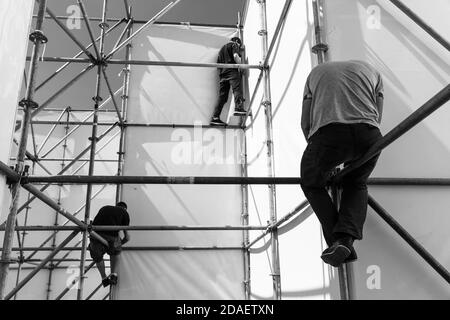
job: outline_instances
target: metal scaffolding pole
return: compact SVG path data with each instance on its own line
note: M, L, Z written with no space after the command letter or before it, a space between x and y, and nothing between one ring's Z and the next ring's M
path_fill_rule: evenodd
M15 285L17 286L19 282L22 269L22 266L25 261L26 258L24 257L23 252L22 253L21 251L19 264L16 275L16 281ZM24 223L23 221L23 226L27 226L30 207L27 207L25 212ZM25 238L27 234L26 230L22 230L22 237L20 242L22 247L25 245ZM34 173L35 169L35 162L33 162L32 165L31 172ZM17 231L19 227L16 218L16 229ZM16 300L17 296L18 295L14 295L14 300ZM30 198L30 194L28 193L27 197Z
M192 226L182 225L178 226L174 225L150 225L128 226L110 226L92 225L91 229L95 231L117 231L122 230L145 231L215 231L220 230L225 231L248 230L263 230L267 231L267 229L272 227L271 225L267 226L252 226L248 225L234 226ZM81 231L85 230L79 226L67 226L63 225L45 226L38 225L28 226L18 226L15 230L22 231L71 231L76 230ZM277 226L286 221L286 218L281 221L277 222ZM0 228L1 232L5 228ZM298 212L299 211L295 211L294 214Z
M265 108L265 114L267 153L267 168L269 177L275 177L274 152L273 139L272 116L270 77L270 72L268 68L263 69L263 77L264 93L263 104ZM277 228L273 228L272 231L271 243L272 257L272 266L273 294L273 298L277 300L281 300L281 283L280 266L279 253L278 232ZM261 20L261 30L257 33L261 36L262 44L262 61L266 60L268 49L267 13L266 12L266 0L256 0L260 4ZM276 223L277 219L276 206L276 189L274 184L269 184L269 201L270 219L271 223Z
M47 293L46 300L49 300L52 289L51 287L52 283L53 274L54 260L51 260L49 265L50 269L48 274L48 278ZM62 170L65 166L65 161L64 159L66 155L67 151L67 139L66 139L63 145L63 151L62 155L63 159L60 164ZM57 202L58 205L61 205L62 185L60 185L58 189L58 193ZM59 216L58 212L55 212L54 226L58 226L59 222ZM52 245L51 245L54 249L56 246L56 235L55 235L52 240ZM67 116L66 121L68 122L70 119L70 113L71 112L67 111ZM65 128L65 133L67 134L69 127L67 124Z
M54 299L57 300L61 300L71 289L79 280L80 278L80 276L79 276L73 280L70 286L66 286L66 288ZM84 273L85 275L93 266L94 268L95 263L96 262L92 262L85 268Z
M446 282L450 284L450 274L448 270L434 258L431 254L404 229L381 205L377 203L373 197L369 195L369 204L376 213L400 236L423 258L426 262L446 280Z
M323 34L322 27L322 18L323 8L321 0L313 0L312 2L314 21L314 26L315 38L316 44L312 48L312 52L317 55L318 64L321 64L327 61L326 53L328 50L328 45L324 42L322 34ZM351 282L352 276L352 272L350 264L344 264L338 267L338 274L341 300L349 300L353 298L353 290ZM331 195L333 202L338 209L340 205L340 193L341 189L337 186L333 186L330 190Z
M57 227L53 227L52 230L65 230L67 227L67 230L77 230L77 229L81 230L81 228L72 226L65 226L72 220L67 219L62 225ZM39 247L42 247L55 237L56 237L57 233L55 232L47 238L41 243ZM81 211L85 206L85 204L78 209L72 214L75 218ZM39 251L34 251L25 259L30 259ZM105 188L102 188L93 195L92 199L93 199ZM80 240L76 245L77 245L82 242ZM63 229L58 229L61 228Z
M52 133L53 133L57 126L57 124L53 124L53 125L44 139L41 143L37 151L36 152L36 157L38 157L43 147L46 143L50 137ZM69 107L66 107L57 118L56 122L59 122L67 111L68 111ZM66 121L65 125L67 125L67 122L69 121ZM64 123L63 121L60 123Z
M127 64L122 70L123 74L123 80L121 102L121 110L122 116L125 122L127 121L127 116L129 97L129 85L130 79L131 65ZM127 127L123 125L120 128L120 135L119 142L118 159L117 176L121 176L123 174L124 162L124 156L126 148L126 135ZM116 188L116 193L115 197L116 203L122 199L123 185L117 183ZM132 56L131 43L127 43L125 50L125 59L130 60ZM129 38L133 31L133 24L131 19L128 25L127 34L127 38ZM127 7L127 15L131 15L131 7Z
M276 223L268 225L265 229L263 233L257 237L257 238L247 245L247 249L251 248L251 247L265 236L271 232L271 229L276 228L290 219L299 212L303 210L309 205L307 201L305 201L300 204L294 209L276 222Z
M344 175L360 166L381 152L385 148L400 137L443 105L450 100L450 84L449 84L404 120L385 135L378 141L361 157L356 161L339 172L334 178L338 182Z
M22 183L49 183L84 184L164 184L217 184L221 185L228 184L264 184L268 185L285 184L290 184L297 185L301 183L301 178L295 177L230 177L216 176L212 177L200 176L112 176L66 175L56 175L54 176L33 176L23 177L21 180Z
M67 62L59 68L51 75L47 78L40 84L36 87L36 92L52 79L70 65L70 62ZM106 31L105 36L109 33L114 30L122 23L123 23L123 20L119 20L118 22L114 24L111 28ZM84 53L85 52L81 51L75 55L72 59L76 59ZM89 49L93 44L93 42L86 47L86 49ZM89 59L85 59L86 64L92 61ZM100 36L96 38L96 42L100 40ZM27 59L28 61L28 56Z
M81 126L85 124L89 125L93 125L93 122L87 124L87 120L94 114L94 111L93 111L85 117L82 121L78 122L69 122L69 125L76 125L76 127L71 130L71 131L67 133L57 142L48 150L46 152L41 158L45 158L47 156L58 146L67 138L79 129ZM99 109L103 107L107 103L110 101L111 97L108 97L99 107ZM113 125L113 126L117 123L109 123L106 125ZM61 124L67 125L67 122L61 122ZM120 89L114 93L114 95L118 93Z
M84 75L95 66L94 64L90 64L78 74L71 80L67 83L52 96L46 100L43 104L36 108L31 115L31 117L34 117L40 112L49 104L74 84Z
M7 300L14 296L18 291L36 275L50 260L68 244L78 233L78 231L73 231L68 237L55 248L53 249L52 247L52 253L48 256L19 283L9 294L5 296L5 300Z
M422 19L410 9L403 3L401 1L397 0L388 0L393 4L410 18L426 32L434 39L438 42L449 51L450 51L450 43L445 39L437 32Z
M94 36L91 28L89 19L88 17L83 3L82 0L77 0L77 2L84 18L85 23L87 28L87 30L92 42L92 45L96 54L97 60L101 60L101 56L98 50Z
M96 60L95 58L86 48L63 23L57 19L57 18L49 8L46 8L47 13L49 14L58 25L75 43L89 58L93 64Z
M75 158L63 169L57 175L61 175L69 169L81 159L84 155L86 153L90 150L91 145L89 145ZM12 175L11 171L15 173L15 172L10 169L10 168L0 161L0 172L3 172L13 182L15 182L16 175ZM19 208L17 213L19 213L23 210L32 202L33 202L36 197L32 197L28 200ZM99 141L105 137L110 132L116 127L117 123L116 123L105 131L102 135L98 137L98 141ZM49 187L50 187L50 184L47 184L47 185L40 189L41 192L45 190Z
M24 107L24 113L19 147L16 165L15 169L19 176L23 175L24 167L24 162L27 144L32 110L38 105L33 100L34 96L36 76L38 63L38 59L41 46L47 39L42 32L43 21L46 5L46 0L41 0L39 3L38 16L35 27L35 31L30 34L30 39L33 43L32 54L32 59L29 68L29 75L25 95L25 99L20 102ZM12 200L9 213L6 224L6 230L4 236L2 253L0 267L0 299L4 298L8 272L9 270L9 262L15 229L16 219L21 186L19 182L15 182L11 188Z
M110 59L114 54L120 50L144 29L152 24L161 17L165 14L177 4L182 0L177 0L175 1L170 3L152 18L137 30L130 36L126 39L119 45L106 56L105 59Z
M92 132L91 137L90 160L89 164L88 175L90 176L94 175L97 136L97 129L98 115L97 111L99 107L99 102L102 100L100 96L101 90L101 80L103 64L99 64L97 67L96 83L95 96L93 97L94 103L94 108ZM88 238L88 232L86 229L82 234L82 244L80 268L80 279L77 294L77 300L83 300L84 276L86 253ZM108 0L103 0L102 21L100 25L101 29L100 50L100 56L103 58L104 54L105 28L107 28L106 18L107 12ZM87 184L86 199L84 222L86 225L90 224L91 196L92 194L92 184ZM111 94L111 98L113 99L113 94Z

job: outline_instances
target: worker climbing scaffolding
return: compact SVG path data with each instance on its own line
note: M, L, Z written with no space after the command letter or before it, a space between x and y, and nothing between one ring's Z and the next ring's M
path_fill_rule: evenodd
M244 98L242 82L242 75L239 69L233 68L218 68L219 76L219 96L211 121L211 125L227 125L219 118L224 105L227 101L231 85L234 97L235 105L234 115L245 116L246 112L244 108ZM217 63L230 64L241 64L241 54L240 52L242 43L239 37L232 37L230 41L221 48L218 55Z
M311 72L307 80L304 91L301 127L308 144L304 152L301 163L302 189L321 223L325 239L329 247L323 253L321 257L327 263L337 267L343 263L356 260L357 256L353 246L353 240L362 240L362 231L367 211L367 179L377 163L378 155L374 157L345 177L342 182L343 191L339 211L328 194L326 187L332 170L341 163L350 164L381 138L380 127L383 105L383 83L380 73L366 62L352 60L350 61L328 62L315 67Z

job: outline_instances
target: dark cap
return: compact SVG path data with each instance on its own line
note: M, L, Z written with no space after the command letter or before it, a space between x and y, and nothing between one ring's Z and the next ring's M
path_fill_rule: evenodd
M235 41L239 43L241 46L242 42L241 39L238 37L234 37L230 39L232 40L231 41L235 42L233 41Z
M117 203L116 206L121 207L127 209L127 204L125 202L121 201Z

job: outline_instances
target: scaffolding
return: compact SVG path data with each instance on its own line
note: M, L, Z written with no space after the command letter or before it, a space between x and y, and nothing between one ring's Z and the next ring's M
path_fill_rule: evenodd
M82 0L77 0L91 43L87 46L83 45L61 21L68 18L57 16L47 7L47 0L39 0L34 30L30 35L32 46L26 89L25 98L18 104L23 111L23 116L17 157L11 158L16 164L13 169L0 161L0 171L7 179L7 183L11 186L12 202L7 220L0 228L5 231L0 268L0 299L12 299L42 268L55 269L64 261L79 262L80 275L72 282L72 286L78 283L77 299L91 299L100 288L101 283L87 296L84 291L85 274L95 266L86 256L87 240L89 236L105 242L95 231L128 230L156 231L161 230L191 231L196 230L242 230L244 242L242 246L232 247L172 246L149 246L125 247L124 250L239 250L243 252L244 264L244 290L246 299L250 299L250 248L267 235L271 237L273 298L281 300L281 284L278 233L279 227L309 207L305 201L279 219L276 210L276 184L300 185L301 177L276 177L275 173L269 60L288 14L293 0L286 0L270 43L267 28L266 0L256 0L260 6L261 28L258 33L262 44L261 61L260 65L242 64L194 63L142 61L132 59L131 40L146 28L155 23L181 1L173 1L148 21L133 20L131 6L124 0L125 17L121 19L108 18L108 0L103 0L102 14L101 18L89 18ZM123 176L126 131L128 127L167 127L193 128L191 124L177 125L173 124L127 123L127 118L130 72L131 65L218 68L231 68L258 70L259 76L251 95L248 113L241 123L227 129L242 129L244 133L244 150L240 177L148 176ZM121 201L123 184L232 184L241 186L242 198L241 226L135 226L119 227L90 225L91 211L91 201L104 189L94 192L92 186L116 184L115 201ZM263 88L263 97L259 107L264 107L265 117L267 160L267 177L249 177L247 171L247 157L246 124L261 83ZM341 177L370 159L440 107L450 100L450 85L448 85L388 133L354 164L341 170L334 178L337 183ZM52 102L91 70L96 70L96 82L93 108L76 110L69 107L62 109L47 108ZM52 19L73 41L82 50L73 57L40 57L42 46L48 40L42 31L45 19ZM450 273L370 196L369 205L431 266L450 284ZM253 184L268 185L270 220L265 226L249 226L248 186ZM61 189L56 201L43 193L50 185L81 184L87 186L86 201L76 212L70 213L60 205ZM33 94L70 65L75 63L87 66L48 99L39 105L34 100ZM26 224L29 206L35 199L39 199L55 211L55 226L31 226ZM315 37L315 46L311 49L317 56L317 63L325 62L328 48L322 33L322 0L312 0ZM82 126L92 126L90 145L73 158L66 158L67 138ZM423 179L378 178L369 180L370 185L450 185L450 179ZM420 26L437 41L450 51L450 44L402 3L396 0L389 0ZM27 151L28 138L35 139L33 125L53 125L38 150ZM342 299L352 299L351 268L344 266L339 269ZM65 63L38 86L35 82L39 62ZM114 92L105 70L107 65L123 65L122 86ZM52 231L52 235L38 247L28 247L24 245L26 233L32 231ZM95 163L99 161L117 162L117 176L94 176ZM118 159L97 159L96 155L119 135ZM64 126L64 136L41 156L41 152L57 126ZM112 50L105 53L106 36L121 25L125 25ZM15 288L10 293L5 292L8 273L11 264L18 264ZM55 121L32 120L37 114L44 111L61 112ZM61 170L54 175L45 166L45 161L56 161L61 163ZM113 111L118 120L106 122L99 121L99 113ZM62 158L46 158L49 154L61 145L63 150ZM55 239L58 231L71 231L70 235L58 244ZM100 22L100 36L95 38L90 23L94 21ZM19 207L19 196L22 188L29 192L27 201ZM66 245L81 232L83 239L71 248ZM25 278L19 281L20 270L30 269L23 264L30 264L32 269ZM17 222L17 215L23 210L25 214L25 224L20 227ZM100 92L102 84L106 86L109 96L103 103ZM35 165L41 167L49 175L39 176L34 174ZM262 234L252 241L249 236L249 230L259 230ZM43 259L32 259L36 252L51 252ZM74 115L78 112L90 112L86 119L80 120ZM76 175L85 164L89 166L88 175ZM99 148L99 142L115 130L118 131ZM68 258L69 252L80 251L80 259ZM80 162L83 164L70 175L63 174ZM19 259L11 259L11 251L20 251ZM55 298L60 300L72 287L68 287ZM124 48L124 59L112 59ZM240 17L236 28L242 37L242 26ZM68 219L64 224L59 224L58 214ZM53 276L49 273L47 299ZM31 174L25 163L28 159L32 163ZM54 258L60 252L67 252L61 259ZM18 247L13 247L13 239L17 235ZM114 108L107 110L103 108L111 102ZM101 133L97 130L103 126L108 128ZM84 211L82 220L75 216ZM133 32L135 25L142 24L137 30ZM121 102L117 102L116 97L120 94ZM116 22L111 27L107 23Z

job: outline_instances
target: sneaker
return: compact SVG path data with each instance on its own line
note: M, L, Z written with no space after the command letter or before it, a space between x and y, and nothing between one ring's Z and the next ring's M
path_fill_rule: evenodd
M349 256L344 260L344 263L350 263L356 261L358 257L357 256L355 249L354 249L352 245L350 249L351 251L351 252Z
M116 285L117 283L118 277L117 273L111 273L109 276L109 280L111 285Z
M351 249L338 240L338 241L334 242L332 246L328 248L322 253L321 257L324 262L333 266L334 267L338 267L349 257L351 253Z
M213 117L210 123L210 125L222 126L226 126L226 123L222 121L221 121L219 117Z
M110 279L111 278L107 277L103 279L102 278L102 283L103 287L107 287L108 286L112 283L110 283Z
M240 107L242 108L235 108L234 113L234 115L244 116L248 113L247 112L244 108Z

